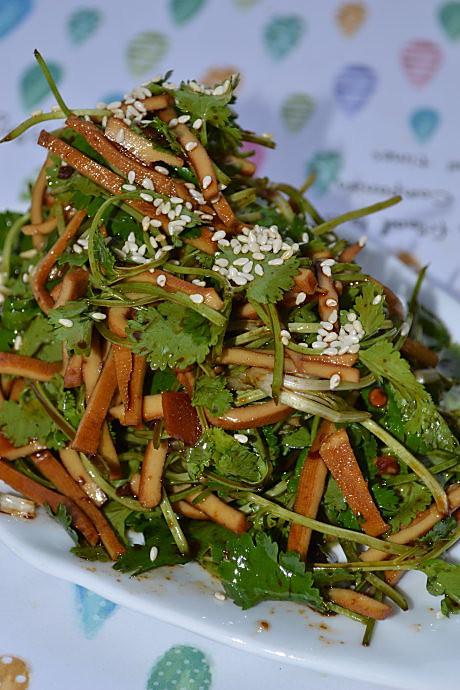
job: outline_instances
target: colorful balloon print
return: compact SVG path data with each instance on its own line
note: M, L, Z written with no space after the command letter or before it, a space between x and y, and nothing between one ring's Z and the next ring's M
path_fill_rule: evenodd
M164 57L168 49L169 43L168 37L164 34L152 31L140 33L136 36L128 43L127 48L126 56L128 67L132 75L136 76L141 76L154 69L161 61Z
M96 9L88 9L84 8L76 11L71 15L68 21L67 28L70 40L75 44L79 44L83 43L97 31L102 19L102 13Z
M77 611L84 634L87 639L94 639L105 622L117 609L117 605L83 587L76 585L75 590Z
M286 57L299 43L305 30L305 24L303 18L297 15L287 15L285 16L276 16L272 18L265 28L263 34L265 46L270 56L276 60L280 60Z
M282 106L281 112L282 118L288 129L292 132L300 132L307 123L315 109L315 101L309 94L301 93L294 93L287 97Z
M5 654L0 657L0 687L5 690L26 690L29 688L30 674L30 670L28 664L21 658Z
M172 647L156 662L152 669L147 683L146 690L170 690L174 688L178 690L210 690L212 678L210 667L203 652L194 647L183 645Z
M366 18L366 7L360 3L347 3L339 6L336 16L337 23L342 32L347 36L352 36L360 29Z
M169 9L175 24L180 25L187 23L201 10L205 3L205 0L170 0Z
M434 134L438 128L440 121L440 116L437 110L430 108L421 108L412 113L409 120L411 129L419 143L426 143Z
M460 37L460 2L452 2L441 5L438 16L441 25L448 37L452 40L458 40Z
M239 7L245 9L249 8L253 6L261 0L234 0L235 4Z
M0 39L6 36L18 26L20 25L30 12L32 8L32 0L0 0Z
M375 71L372 67L358 64L345 66L339 74L335 84L335 96L338 106L346 113L352 115L356 113L364 107L375 90L377 83L377 76Z
M316 194L321 195L325 194L333 183L337 181L340 172L343 164L342 155L339 151L331 150L324 150L316 152L307 165L307 175L313 172L317 175L312 188Z
M435 42L420 39L411 41L404 47L401 57L403 69L404 73L412 84L418 87L422 87L429 83L441 66L443 57L441 48Z
M44 100L51 93L47 83L38 64L31 64L22 74L19 81L20 97L24 110L29 111L34 108ZM48 59L47 64L54 79L59 86L63 76L63 69L61 65Z

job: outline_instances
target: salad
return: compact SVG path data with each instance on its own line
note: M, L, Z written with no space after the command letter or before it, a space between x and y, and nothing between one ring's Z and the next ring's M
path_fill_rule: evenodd
M211 87L192 81L172 84L169 73L133 89L122 101L76 110L64 102L40 53L35 54L58 104L47 113L36 113L3 138L8 142L38 123L47 123L37 137L47 156L31 188L30 208L26 213L5 212L1 216L0 477L13 491L0 493L0 511L32 518L40 505L72 536L74 556L92 561L113 561L115 570L135 575L160 567L196 561L221 580L224 596L246 609L264 600L292 600L325 614L348 616L364 626L363 644L369 644L376 621L409 607L402 576L411 569L426 574L428 592L442 596L441 609L445 616L460 611L460 566L443 558L460 537L460 351L441 322L417 301L425 270L420 271L409 304L403 305L393 291L362 270L356 261L366 239L350 244L335 233L339 225L399 203L398 197L327 220L305 197L314 174L299 188L257 176L249 143L274 148L273 139L241 128L234 109L237 74Z

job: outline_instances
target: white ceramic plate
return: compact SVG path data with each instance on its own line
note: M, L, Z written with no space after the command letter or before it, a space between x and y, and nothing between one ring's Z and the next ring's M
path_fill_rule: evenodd
M35 521L24 522L2 515L0 519L0 539L23 559L43 571L81 585L121 605L183 627L210 638L254 653L326 672L401 688L428 690L441 686L447 690L458 686L458 636L460 632L460 618L441 619L437 616L439 602L425 592L425 576L414 573L405 576L401 586L410 596L412 607L409 612L396 614L385 622L378 624L371 647L366 649L361 646L362 626L340 617L325 618L299 605L284 603L264 603L244 613L230 601L219 602L213 595L221 587L196 564L158 570L136 579L117 573L108 563L88 564L69 553L70 541L65 532L42 512ZM414 274L393 258L383 258L379 249L369 249L365 260L366 268L403 296L407 296L414 281ZM445 293L433 287L427 287L423 292L425 302L442 318L450 322L453 335L460 340L460 305Z

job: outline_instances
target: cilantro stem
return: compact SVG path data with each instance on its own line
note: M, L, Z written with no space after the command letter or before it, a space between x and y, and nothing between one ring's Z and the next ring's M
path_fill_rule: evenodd
M135 499L118 495L115 488L102 476L87 456L81 453L80 456L83 466L94 481L111 499L131 510L141 512L153 514L156 510L145 508Z
M396 603L398 607L405 611L408 610L408 604L407 600L403 595L381 578L371 572L366 575L367 582L384 595Z
M30 383L30 387L45 411L56 425L69 440L73 439L75 435L75 430L65 419L52 403L49 399L42 386L39 382L35 381Z
M448 514L448 500L445 492L433 474L411 453L398 441L389 433L379 425L373 419L367 419L360 422L363 426L380 440L404 462L418 476L420 480L429 490L433 496L437 507L441 514Z
M188 555L190 551L188 543L181 528L177 517L171 506L171 504L165 491L163 491L163 496L160 505L164 518L170 530L174 540L178 548L182 555Z
M39 113L28 118L4 136L0 141L0 143L5 143L13 140L19 137L26 131L34 126L43 122L64 119L67 117L66 113L62 110L59 110L50 112ZM92 109L76 109L73 111L75 115L82 116L88 115L89 116L101 118L111 115L111 111L103 109Z
M328 609L336 613L347 617L366 626L367 626L371 619L360 614L343 607L332 602L328 601L326 604Z
M130 282L130 283L116 286L122 292L134 292L147 294L155 298L170 301L195 311L208 320L220 328L224 328L226 324L226 319L221 313L205 304L196 304L191 300L189 296L178 292L168 292L159 287L141 282Z
M318 415L335 423L340 423L356 421L362 422L368 419L369 413L351 408L347 408L342 410L338 410L330 405L327 398L322 398L317 394L315 395L304 392L300 393L284 390L282 390L279 397L280 402L302 412L312 415Z
M271 325L271 330L273 335L274 347L274 361L272 387L272 394L275 402L278 402L283 380L284 362L284 347L281 338L281 327L278 313L276 307L272 304L268 304L267 310Z
M309 528L315 531L341 539L363 544L387 553L403 554L407 552L409 547L382 540L368 535L332 525L298 514L268 500L262 496L251 492L246 495L250 501L263 508L273 515Z
M366 624L365 631L362 640L362 646L369 647L374 631L377 622L376 619L369 618ZM380 592L376 592L375 597L376 601L382 601L383 597Z
M66 104L63 98L58 89L57 85L45 60L38 50L36 48L34 51L34 56L37 61L48 84L58 104L67 118L71 115L71 111Z
M330 220L322 223L314 228L315 235L322 235L330 231L339 225L380 211L390 207L398 203L402 200L401 196L394 196L384 201L376 203L366 207L345 213Z
M30 220L30 215L28 211L14 221L5 239L3 249L1 263L1 269L3 276L3 282L5 283L8 279L10 275L11 265L11 257L15 244L19 237L22 227Z
M306 178L304 182L299 188L299 190L301 194L305 194L308 190L313 185L317 178L317 173L313 169L313 171L309 173L308 177Z
M288 328L291 333L309 333L309 334L313 333L317 333L321 327L321 324L318 322L307 323L297 322L288 322Z
M186 267L182 265L178 266L170 263L166 263L162 266L164 270L174 274L193 275L199 275L205 277L211 278L216 281L220 283L223 287L227 287L227 279L214 271L202 268L194 267Z

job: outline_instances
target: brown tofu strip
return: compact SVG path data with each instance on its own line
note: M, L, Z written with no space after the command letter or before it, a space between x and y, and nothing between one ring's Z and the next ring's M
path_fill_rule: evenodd
M366 595L350 589L343 588L331 588L328 593L331 600L341 606L364 616L377 620L382 620L388 617L392 612L392 608L387 604L376 600Z
M321 456L332 475L338 484L351 510L360 520L361 527L366 534L376 537L385 532L388 528L374 502L353 451L345 429L340 429L329 436L322 444L319 451Z
M103 514L94 504L77 483L72 478L65 468L57 461L49 451L42 451L32 455L31 458L39 471L56 486L58 490L75 502L94 524L100 536L102 542L112 560L116 560L125 550L118 538Z
M300 475L294 508L295 512L315 520L324 491L324 489L328 470L319 453L320 447L326 436L333 432L335 428L333 424L323 419L317 434L305 460ZM301 560L306 560L312 533L312 530L297 523L292 523L290 528L287 547L288 551L293 551L299 554Z
M0 374L6 374L12 376L17 376L40 381L48 381L57 373L61 370L61 362L52 363L26 356L12 353L6 353L0 352Z
M104 363L103 368L96 384L92 392L84 414L81 420L74 439L71 445L73 449L93 456L97 451L99 446L103 424L104 424L110 404L117 387L117 381L113 351L110 351Z
M67 509L72 519L72 523L83 535L92 546L96 545L99 541L99 535L93 523L75 502L67 497L51 490L35 482L13 468L0 459L0 478L12 488L41 506L48 505L55 513L60 505L64 505Z
M168 450L168 446L167 442L162 442L158 448L155 448L152 441L149 441L145 451L141 467L141 472L138 496L139 501L145 508L154 508L161 502L162 494L162 479L164 466Z
M198 491L185 499L204 513L213 521L226 527L230 530L236 533L242 533L247 531L248 525L245 517L243 513L227 504L213 494L208 495L196 504L192 503L194 499L199 496L200 492Z

